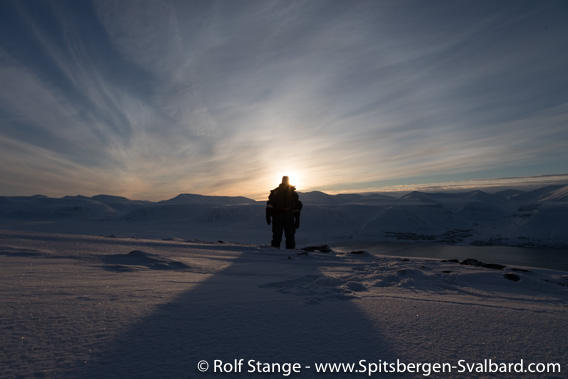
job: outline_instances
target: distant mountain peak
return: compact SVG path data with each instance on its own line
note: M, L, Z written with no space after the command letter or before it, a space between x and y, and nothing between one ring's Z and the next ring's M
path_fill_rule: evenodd
M109 195L103 194L99 194L101 195L95 195L90 198L98 201L132 201L126 197Z
M214 203L222 205L223 204L229 205L240 204L253 203L256 201L247 197L239 196L213 196L183 193L178 195L173 198L159 202L160 203L194 203L198 202L207 203Z

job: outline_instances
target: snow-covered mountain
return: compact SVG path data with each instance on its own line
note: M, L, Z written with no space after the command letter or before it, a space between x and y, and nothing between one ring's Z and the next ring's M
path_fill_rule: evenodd
M568 186L550 186L530 191L507 190L492 194L483 191L449 192L412 192L400 197L372 194L348 194L330 195L319 191L299 193L304 206L298 238L308 241L315 240L330 241L346 239L371 240L408 240L481 245L537 246L568 246ZM41 231L43 227L53 231L92 234L104 229L105 223L112 223L114 230L124 230L125 234L135 234L138 228L153 232L155 236L177 236L185 238L206 238L214 231L214 239L226 239L241 242L259 242L258 236L269 233L264 220L264 202L243 197L211 196L181 194L171 199L157 202L131 200L123 197L100 195L91 197L69 196L62 198L50 198L40 195L25 197L0 197L0 227L7 229L23 229ZM119 223L125 227L116 229Z

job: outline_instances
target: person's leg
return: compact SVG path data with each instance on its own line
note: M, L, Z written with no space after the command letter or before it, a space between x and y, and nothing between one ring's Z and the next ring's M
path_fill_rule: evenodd
M275 215L272 219L272 229L273 235L271 243L272 248L273 247L280 248L284 226L282 215Z
M292 213L284 215L286 216L284 222L284 229L286 241L286 249L295 249L295 231L294 218Z

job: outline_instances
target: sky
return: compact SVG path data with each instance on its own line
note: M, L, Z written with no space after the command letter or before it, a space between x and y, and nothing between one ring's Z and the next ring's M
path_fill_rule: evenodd
M84 0L0 0L0 195L46 195L50 196L111 194L137 199L161 200L183 193L248 196L261 199L287 174L300 191L317 190L328 192L365 192L392 186L568 174L568 4L565 0L521 1L323 0L208 0L204 1Z

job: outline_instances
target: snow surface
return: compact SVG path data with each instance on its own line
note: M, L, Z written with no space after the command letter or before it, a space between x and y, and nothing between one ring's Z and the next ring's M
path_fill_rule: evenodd
M289 376L303 378L342 377L364 377L368 374L316 374L313 363L382 362L446 362L456 365L460 359L472 363L491 359L496 362L536 362L561 364L562 373L521 376L526 377L567 377L568 337L568 276L567 272L520 267L490 268L435 259L380 257L365 254L344 254L277 250L261 245L176 240L157 240L7 231L0 231L1 377L112 378L284 377L283 373L261 374L213 374L213 361L234 362L235 358L272 363L299 362L304 369ZM451 373L430 375L434 377L516 377L520 374ZM197 363L205 359L212 365L207 373L199 373ZM426 377L422 374L381 374L373 377Z
M281 364L298 362L303 369L290 377L367 377L368 373L316 373L315 363L397 362L414 363L479 363L488 360L507 363L560 363L562 372L521 377L568 378L568 272L509 265L503 268L474 261L465 262L352 253L332 246L369 245L382 240L394 255L416 241L434 242L429 247L459 245L464 249L490 249L484 245L561 247L557 254L565 253L568 245L568 186L553 186L531 191L429 193L413 192L401 197L350 194L336 195L314 192L299 194L304 204L297 246L331 244L331 251L286 251L269 248L270 228L264 221L264 203L241 197L216 197L184 194L158 203L105 195L91 197L73 196L56 199L39 195L26 197L0 197L0 378L112 378L285 377L284 373L247 374L245 365L242 373L214 373L213 362L233 363L239 359ZM430 374L434 377L519 377L519 373L457 373ZM425 377L424 373L398 374L381 372L373 377ZM209 371L201 374L196 367L202 359L210 363Z

